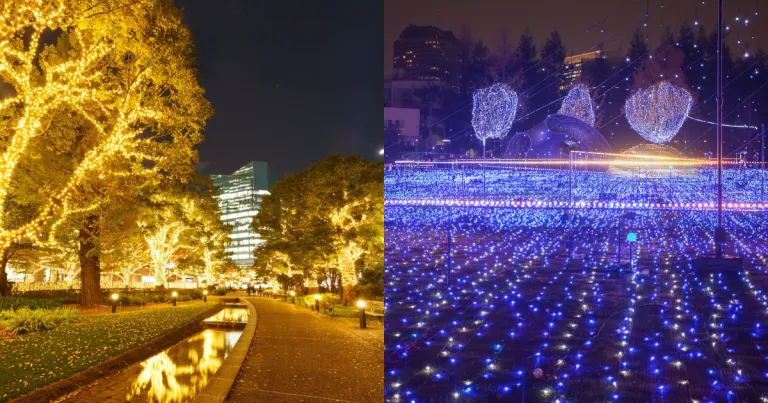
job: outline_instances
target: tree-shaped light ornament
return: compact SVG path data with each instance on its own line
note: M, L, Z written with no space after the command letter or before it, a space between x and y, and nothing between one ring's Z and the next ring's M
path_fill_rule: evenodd
M595 116L590 93L586 85L582 84L578 84L570 89L568 94L564 99L558 114L569 116L579 119L591 126L594 126L595 120Z
M501 138L510 130L515 117L518 104L518 94L506 84L498 83L490 87L475 91L473 95L473 110L472 125L476 135L483 142L483 156L485 156L485 144L487 139L492 138Z
M659 83L644 89L640 89L630 96L625 105L625 113L628 121L632 128L648 141L658 144L665 143L671 140L678 132L687 117L692 105L692 95L684 89L664 81Z

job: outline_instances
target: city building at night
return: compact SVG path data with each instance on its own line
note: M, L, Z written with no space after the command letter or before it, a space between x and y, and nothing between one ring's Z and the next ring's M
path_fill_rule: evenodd
M560 91L566 92L573 85L578 81L582 74L584 63L590 60L605 58L606 54L601 50L594 51L566 57L564 61L563 81L561 86L559 87Z
M384 130L394 130L397 134L397 139L411 146L416 146L419 138L420 122L420 109L406 108L384 107Z
M399 37L394 43L393 78L408 80L432 80L453 81L459 77L460 56L458 49L458 41L452 31L447 31L431 26L418 26L410 25L402 31Z
M268 166L266 162L252 161L229 175L211 175L214 186L219 190L218 200L222 216L222 221L232 227L230 238L231 242L226 251L234 264L240 267L248 267L253 265L254 261L253 251L256 246L263 242L258 235L253 231L251 226L253 218L259 211L262 198L269 194Z

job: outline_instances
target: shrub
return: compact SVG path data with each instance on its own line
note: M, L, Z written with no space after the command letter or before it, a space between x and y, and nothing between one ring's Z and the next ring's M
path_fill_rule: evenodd
M32 291L21 293L14 292L14 295L26 298L30 298L52 300L64 304L76 304L80 302L79 290L40 290L36 291Z
M356 290L359 297L362 298L372 300L383 300L384 290L383 285L379 284L362 284L356 286Z
M217 288L214 292L213 290L213 295L222 296L226 295L227 291L227 289L225 288Z
M187 292L185 293L188 298L193 299L202 299L203 295L203 294L202 290L196 289L192 289L190 290L186 290Z
M321 294L322 298L321 302L322 304L331 305L341 304L341 299L338 294L332 293L325 293Z
M77 320L78 315L76 310L71 308L37 309L22 308L15 310L0 311L0 327L13 334L28 333L51 330L62 324L72 323Z
M38 309L52 309L61 307L61 303L53 300L29 298L17 297L0 297L0 311L11 310L16 310L21 308Z

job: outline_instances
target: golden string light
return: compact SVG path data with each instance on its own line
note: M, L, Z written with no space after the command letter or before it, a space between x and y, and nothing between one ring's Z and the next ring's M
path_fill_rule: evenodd
M150 81L146 78L151 68L143 68L125 85L107 85L102 75L103 61L114 55L115 47L102 38L85 38L77 24L83 21L81 16L65 2L54 4L41 0L9 0L0 5L0 77L14 88L15 95L0 100L0 114L12 108L17 112L9 133L7 145L0 155L0 209L4 209L13 185L13 178L24 156L28 154L33 140L44 133L46 124L56 109L66 105L91 124L98 134L99 142L86 153L64 185L42 205L35 216L18 227L10 228L6 225L4 214L0 214L0 251L15 242L26 241L41 245L53 245L55 241L52 236L58 226L70 215L96 210L100 205L96 202L82 207L83 200L75 198L79 189L86 184L91 173L124 176L126 172L102 172L107 163L118 159L159 161L158 156L153 156L139 150L146 142L139 138L144 126L163 118L162 113L150 107L144 90ZM72 51L65 60L53 62L41 57L39 42L43 31L57 29L67 32ZM28 36L27 45L16 39Z

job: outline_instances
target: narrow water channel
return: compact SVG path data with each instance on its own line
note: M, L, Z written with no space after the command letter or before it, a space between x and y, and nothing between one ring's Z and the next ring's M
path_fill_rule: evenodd
M242 330L218 328L208 328L142 362L133 365L118 373L104 378L60 400L66 402L155 402L170 403L191 401L210 381L242 334ZM217 323L228 322L248 321L248 310L243 308L228 308L207 319Z

